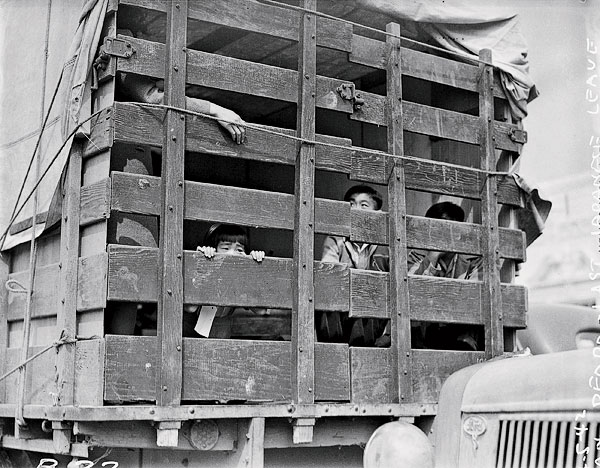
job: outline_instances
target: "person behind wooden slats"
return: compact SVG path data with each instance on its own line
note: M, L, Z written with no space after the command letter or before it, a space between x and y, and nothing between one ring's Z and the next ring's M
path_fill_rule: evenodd
M184 304L183 336L192 337L231 338L232 313L240 308L219 306L220 307ZM197 247L197 251L203 253L206 258L211 259L217 254L240 256L248 256L259 263L265 258L265 252L254 250L247 254L249 242L248 235L245 229L240 226L216 223L210 227L205 237L203 246ZM249 308L254 312L261 312L265 309ZM213 322L218 326L213 328Z
M482 272L482 258L478 256L441 251L432 251L413 249L408 252L408 274L468 280L473 279L478 279ZM466 325L428 324L414 321L412 325L413 347L426 348L476 350L481 349L481 338L477 331ZM439 219L460 222L465 222L465 213L461 207L451 202L440 202L431 206L425 214L425 218ZM378 256L375 260L378 269L382 271L389 271L389 256ZM378 346L388 346L390 341L389 326L377 341Z
M353 318L353 319L342 318L339 312L322 312L317 315L317 336L320 341L345 342L355 346L373 346L376 337L380 335L385 324L386 320ZM354 242L347 238L332 236L328 236L324 243L321 262L343 263L348 265L352 268L370 270L379 269L373 258L382 255L387 256L387 247L371 244ZM367 185L355 185L346 192L343 199L350 203L351 209L374 211L381 210L383 201L381 195L373 188Z

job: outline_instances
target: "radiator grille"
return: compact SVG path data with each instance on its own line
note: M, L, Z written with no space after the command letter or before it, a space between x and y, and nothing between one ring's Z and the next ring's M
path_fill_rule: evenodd
M597 448L597 443L600 447L600 436L597 422L573 421L506 420L501 420L500 425L496 468L579 468L600 466L600 452Z

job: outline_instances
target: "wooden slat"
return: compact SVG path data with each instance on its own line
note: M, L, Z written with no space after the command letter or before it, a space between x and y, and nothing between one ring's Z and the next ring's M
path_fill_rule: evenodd
M484 352L447 351L427 350L412 350L413 356L413 375L412 384L415 400L421 403L437 403L441 387L447 378L453 373L465 367L484 361Z
M388 281L389 275L385 273L370 271L350 269L350 294L349 317L364 317L385 318L389 317L388 296L389 298Z
M287 138L265 133L249 128L247 132L248 141L243 145L237 145L214 122L196 118L188 119L186 145L187 151L202 152L230 157L279 163L290 165L295 163L294 151L295 142ZM114 141L137 144L147 144L160 147L163 143L160 134L165 111L154 109L143 109L136 104L116 103L114 109L114 118L104 120L97 126L91 128L96 140L104 139L104 148L113 144L112 136L114 133ZM319 169L350 174L353 179L387 184L387 174L385 160L388 156L384 153L369 152L357 147L351 147L348 139L317 135L317 140L342 146L344 148L335 148L317 145L315 166ZM479 199L482 180L480 173L468 168L453 168L425 160L419 161L405 161L405 169L408 189ZM500 178L498 197L500 202L520 206L519 193L514 178ZM289 130L264 127L285 134L292 134Z
M502 354L504 350L503 325L500 321L502 314L502 294L500 288L500 243L498 227L498 213L497 182L495 177L487 177L484 182L481 206L482 227L485 231L482 238L483 268L483 279L481 308L484 312L485 350L487 359ZM491 89L493 82L493 70L491 66L481 63L479 69L480 73L479 86L479 122L481 168L491 172L496 170L497 159L493 140L497 139L493 123L494 113L494 104ZM480 53L480 59L484 62L491 63L492 59L491 49L483 49Z
M80 199L81 203L79 219L80 226L85 226L100 221L104 220L109 217L110 211L110 178L106 179L81 187Z
M77 298L77 310L88 310L105 307L106 302L106 254L104 253L79 259ZM38 318L56 315L60 303L57 293L59 286L59 277L60 271L58 263L36 268L35 291L33 297L32 318ZM7 319L10 321L23 320L25 308L25 298L23 294L9 293L9 297L7 313ZM28 271L8 275L9 277L22 283L27 279Z
M75 356L75 377L74 400L75 405L103 406L104 384L104 339L93 339L95 340L80 341L76 343Z
M445 323L484 324L485 310L481 310L481 292L482 284L475 281L448 279L411 275L409 279L409 286L411 302L411 319L416 320ZM523 328L526 324L525 314L527 301L525 288L521 286L504 284L500 287L503 303L503 326Z
M108 257L106 253L102 253L82 258L79 259L77 295L77 311L85 311L98 309L102 309L106 307L107 286L107 277Z
M215 88L294 103L298 102L295 94L299 73L295 71L208 53L189 50L189 64L188 79L189 84ZM404 130L474 144L479 144L478 118L470 115L409 102L404 102ZM378 125L386 125L386 106L385 97L362 91L361 95L365 102L359 111L354 111L350 102L342 99L336 89L345 81L319 76L316 79L315 100L317 107L334 110L351 114L351 119ZM129 73L135 73L160 78L164 76L164 45L138 39L128 38L137 52L132 58L118 61L118 70ZM498 148L516 151L522 146L509 139L510 129L517 129L516 125L498 122L494 122L495 143Z
M195 252L185 252L185 303L266 307L291 309L291 259L266 258L261 265L249 259L217 255L212 261ZM357 317L364 310L367 316L390 317L384 308L387 291L387 274L350 269L342 264L315 262L315 307L319 310L331 310L346 311L350 309ZM484 323L479 311L481 283L476 281L447 279L411 275L408 282L411 299L411 316L413 320L435 321L451 323ZM142 302L157 302L157 249L140 247L109 245L108 300ZM502 285L504 326L525 327L526 288L514 285Z
M390 358L390 349L384 348L362 348L350 347L350 354L351 403L387 403L391 402L397 392L393 387L393 382L391 378L392 368L392 362Z
M0 289L0 309L4 311L4 313L0 314L0 363L5 362L6 360L6 353L8 345L8 322L9 300L9 293L5 286ZM5 285L7 280L9 279L9 260L8 255L0 255L0 284ZM3 379L0 383L0 401L6 401L5 393L6 387L6 383Z
M248 400L291 401L291 343L243 340L185 339L183 343L183 400ZM155 398L153 390L155 377L156 355L156 337L106 336L105 400L117 402L151 400ZM317 367L315 396L316 400L349 400L348 346L343 345L316 343L315 348Z
M182 361L183 267L182 263L183 243L184 197L185 126L185 116L168 109L162 134L163 138L160 234L160 243L158 267L159 279L158 288L157 323L158 357L155 387L157 406L171 406L180 404L182 389ZM186 49L188 4L187 0L178 0L167 5L167 17L165 79L165 105L177 107L185 107L185 85L187 64Z
M51 393L55 388L55 375L56 353L50 350L32 361L28 366L27 378L25 384L26 391L25 396L25 404L53 405L53 399ZM17 403L17 389L18 372L16 372L6 378L6 389L13 389L6 392L6 399L2 402L12 404ZM9 348L6 352L6 360L4 363L3 373L12 369L21 363L19 348ZM31 356L42 350L45 346L29 347L28 355Z
M254 0L205 0L199 3L191 3L189 10L190 19L213 23L291 40L297 41L299 32L300 16L298 12L283 8L263 4ZM344 23L324 18L317 18L317 45L349 52L352 32L352 27ZM166 11L167 0L144 0L144 8L160 11ZM122 0L119 4L139 6L139 2L132 0Z
M411 384L412 374L410 347L410 302L407 267L407 233L406 180L402 161L396 158L389 177L388 189L389 221L388 225L389 255L389 302L391 331L390 368L393 392L391 401L413 402L413 396ZM394 22L386 25L386 31L398 37L387 36L386 41L386 104L387 110L386 120L387 126L387 152L393 155L400 156L404 155L405 105L403 101L401 57L400 26Z
M315 402L315 326L314 322L316 297L314 283L314 220L315 203L314 199L315 181L315 145L299 143L295 165L295 189L293 251L292 274L292 309L291 390L293 402L309 404ZM317 76L316 78L316 16L304 12L299 23L297 98L297 138L315 140ZM297 419L294 423L293 438L295 443L312 441L312 425L308 420L301 424ZM308 10L316 10L316 0L303 0L299 5Z
M185 188L186 204L184 210L185 219L232 223L243 225L292 230L293 195L186 181ZM351 210L346 202L322 199L315 199L315 232L325 234L347 236L355 241L382 244L387 244L387 212L369 212L362 210ZM407 239L409 247L477 254L481 253L479 240L483 228L479 225L407 216ZM116 211L149 215L159 215L159 202L160 178L115 172L112 175L112 209ZM521 260L525 258L523 232L500 228L500 257Z
M404 75L470 91L477 92L477 78L478 70L475 66L402 47L402 71ZM350 61L375 68L385 69L385 42L357 35L352 35L352 50L348 57ZM497 79L494 84L494 96L500 98L506 98Z

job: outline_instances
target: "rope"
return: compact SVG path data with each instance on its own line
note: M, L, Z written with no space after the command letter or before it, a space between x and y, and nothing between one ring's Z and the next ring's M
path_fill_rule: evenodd
M104 111L100 110L91 115L74 127L74 128L67 137L55 154L47 167L28 195L25 199L20 207L12 216L5 230L0 237L0 249L4 242L9 231L16 218L21 212L27 203L31 198L49 171L60 155L60 154L69 141L83 125Z
M191 111L187 109L161 104L153 104L132 102L130 104L138 106L142 108L154 108L177 111L185 114L208 119L219 122L223 122L243 127L289 139L302 143L321 146L348 150L350 146L341 145L302 138L272 130L259 125L245 122L243 123L222 119L206 114ZM487 171L483 169L468 167L442 161L435 161L436 165L447 167L451 169L469 170L489 176L512 176L513 172L493 171ZM412 156L389 155L388 156L402 160L418 162L422 163L425 159ZM361 147L360 151L365 153L377 155L387 155L388 153Z
M23 284L18 281L14 279L10 279L6 281L5 286L6 290L13 293L28 293L29 289L24 286ZM16 288L13 286L17 286Z
M57 350L62 346L68 344L73 344L79 341L83 341L95 339L99 338L98 336L82 337L78 336L74 339L68 338L63 330L59 339L38 352L27 359L1 376L0 377L0 382L20 369L26 367L27 364L39 357L48 351L54 348Z
M260 0L261 2L288 9L305 13L313 14L318 16L347 24L373 32L382 34L386 36L397 38L410 43L458 57L477 63L479 63L494 67L493 64L484 60L470 56L461 52L453 51L417 40L397 35L389 32L365 25L317 11L303 8L298 6L290 5L273 0Z

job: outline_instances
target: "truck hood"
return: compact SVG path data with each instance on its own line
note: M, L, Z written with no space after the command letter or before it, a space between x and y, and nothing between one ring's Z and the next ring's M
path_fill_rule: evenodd
M600 347L534 356L516 357L489 362L481 367L471 378L466 385L463 396L461 410L465 412L516 412L592 410L600 406Z

